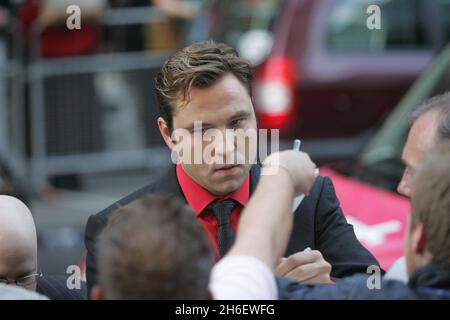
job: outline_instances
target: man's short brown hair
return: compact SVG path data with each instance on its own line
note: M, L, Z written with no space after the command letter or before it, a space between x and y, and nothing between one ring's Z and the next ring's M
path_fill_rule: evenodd
M428 249L433 255L433 263L446 267L450 267L450 142L442 142L435 147L431 153L427 155L419 170L416 174L414 180L414 190L412 198L412 218L413 225L418 221L423 222Z
M192 88L207 88L211 86L218 80L228 73L232 73L245 87L251 97L251 90L252 70L249 62L239 57L235 49L228 45L223 43L218 43L211 40L203 42L194 43L173 54L165 63L155 79L155 86L156 94L159 105L160 116L165 120L170 130L174 129L172 118L174 111L174 101L180 101L186 104L189 100L189 95Z
M190 208L179 200L173 197L157 195L147 195L115 211L111 216L106 227L100 236L98 244L99 284L106 299L208 299L209 274L213 264L213 257L210 245L207 240L201 225Z
M437 131L437 135L438 141L443 140L450 140L450 91L436 96L435 96L426 101L420 105L411 113L410 118L412 124L419 118L426 113L430 111L435 110L439 112L439 121Z

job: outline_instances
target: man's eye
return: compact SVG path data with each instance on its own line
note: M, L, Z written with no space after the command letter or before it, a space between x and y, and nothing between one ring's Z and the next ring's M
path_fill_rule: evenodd
M413 171L411 167L407 166L406 167L404 172L405 176L408 176L413 175Z
M191 133L200 133L204 134L208 129L209 128L200 128L202 129L198 128L200 129L193 129L192 128Z
M236 127L240 125L241 125L241 124L244 119L234 119L236 120L232 120L230 124L232 127Z

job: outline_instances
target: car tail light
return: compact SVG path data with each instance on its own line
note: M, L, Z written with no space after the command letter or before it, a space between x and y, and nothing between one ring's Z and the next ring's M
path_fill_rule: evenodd
M294 60L285 56L271 56L261 67L256 74L254 91L255 95L255 104L256 110L261 127L270 129L273 128L278 128L282 129L288 126L292 120L295 109L295 74L296 70Z

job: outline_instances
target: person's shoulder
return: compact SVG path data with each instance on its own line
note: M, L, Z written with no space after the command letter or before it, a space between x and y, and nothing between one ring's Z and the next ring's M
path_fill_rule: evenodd
M311 189L309 195L305 199L306 201L311 202L315 205L332 202L333 203L338 202L334 186L330 178L325 176L318 176L315 181Z
M329 188L329 184L331 184L331 182L328 177L326 177L318 176L315 181L309 192L308 196L306 197L305 198L302 205L305 206L311 206L316 207L321 198L322 194Z
M30 291L20 287L8 285L0 284L0 300L48 300L48 297L45 296L35 292Z
M318 176L315 181L308 195L304 199L298 209L305 214L309 214L314 215L326 213L333 212L340 207L340 203L338 199L332 182L330 178L325 176Z
M170 183L173 183L173 168L171 167L161 175L154 180L150 183L120 199L99 212L90 216L87 223L86 228L86 234L96 234L98 230L102 228L106 224L109 217L113 212L121 207L126 205L139 198L147 194L154 193L168 193L165 187L163 187Z

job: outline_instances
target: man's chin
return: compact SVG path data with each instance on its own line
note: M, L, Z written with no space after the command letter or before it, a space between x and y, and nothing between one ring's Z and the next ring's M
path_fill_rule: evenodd
M214 186L216 186L215 190L212 190L212 193L217 194L215 195L223 196L233 192L241 187L243 182L245 179L245 177L236 177L238 178L229 179L231 178L221 179L221 181L214 182Z

